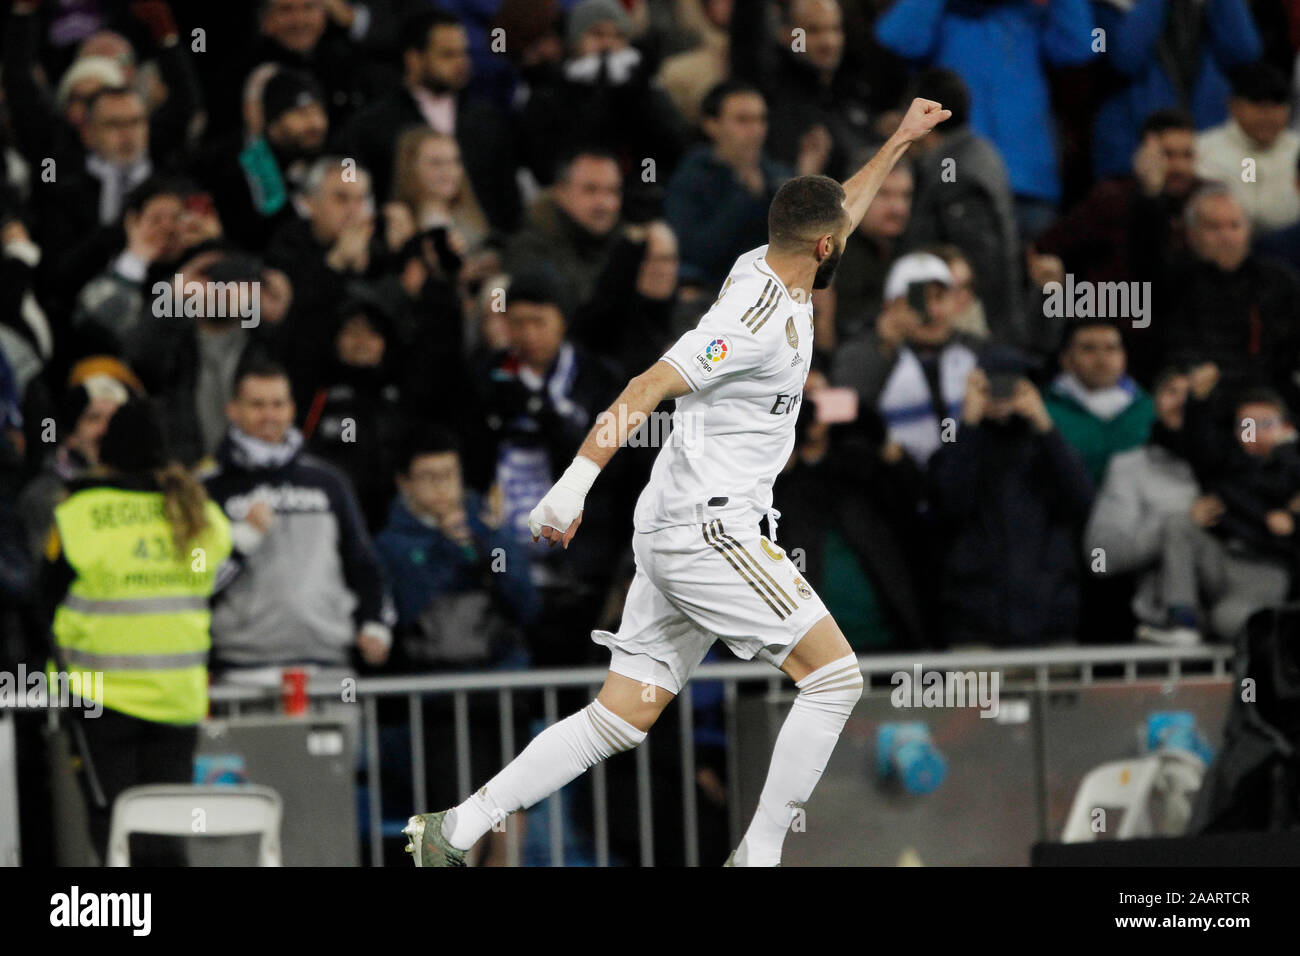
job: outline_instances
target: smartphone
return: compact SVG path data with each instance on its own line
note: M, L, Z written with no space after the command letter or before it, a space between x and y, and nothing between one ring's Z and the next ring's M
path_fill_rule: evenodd
M823 424L836 424L852 422L858 418L858 393L854 388L826 387L813 392L810 396L816 407L816 422Z
M922 325L928 325L931 321L926 300L926 282L911 282L908 287L907 297L909 306L916 312Z

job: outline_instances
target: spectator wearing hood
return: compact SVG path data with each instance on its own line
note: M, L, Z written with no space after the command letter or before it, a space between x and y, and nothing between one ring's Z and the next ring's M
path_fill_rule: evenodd
M1098 179L1129 173L1131 159L1140 144L1140 130L1146 118L1159 109L1181 108L1190 112L1199 130L1221 124L1226 118L1230 89L1225 73L1233 67L1258 60L1264 48L1246 0L1208 0L1196 4L1170 0L1103 0L1093 4L1097 27L1105 31L1108 47L1105 59L1121 88L1099 106L1093 125L1093 176Z
M333 358L305 413L302 429L307 449L341 470L350 480L367 525L372 532L382 527L394 489L393 479L404 418L398 376L394 370L400 349L394 339L392 319L379 306L361 301L344 302L328 331L333 343Z
M980 366L970 372L955 440L943 443L930 460L928 501L940 549L939 597L942 635L948 645L1029 646L1074 641L1079 619L1079 541L1095 491L1082 461L1057 430L1037 390L1027 377L1029 362L1022 353L1004 346L991 346L982 357Z
M368 665L380 665L388 658L394 616L381 569L358 505L345 476L330 465L304 452L302 433L293 427L294 408L288 376L282 367L266 361L250 361L239 374L227 410L231 428L218 451L216 467L205 475L207 491L233 521L243 520L256 502L265 501L275 515L260 544L247 555L243 571L222 593L212 612L213 665L241 669L292 665L349 666L354 648Z
M1060 358L1061 371L1049 387L1045 402L1051 417L1067 442L1079 452L1094 484L1100 484L1112 455L1144 444L1155 417L1151 397L1125 372L1125 349L1119 330L1111 320L1078 320L1069 331Z

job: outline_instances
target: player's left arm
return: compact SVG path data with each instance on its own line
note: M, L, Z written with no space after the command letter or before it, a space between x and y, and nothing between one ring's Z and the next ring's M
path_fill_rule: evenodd
M856 229L882 184L912 142L928 134L937 124L951 117L951 111L943 108L938 102L916 97L912 102L898 128L868 163L843 184L846 196L843 205L849 217L843 240Z

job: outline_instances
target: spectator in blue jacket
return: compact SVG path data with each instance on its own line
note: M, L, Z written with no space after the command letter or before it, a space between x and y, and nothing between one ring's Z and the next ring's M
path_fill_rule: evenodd
M714 86L701 103L702 127L712 143L694 148L683 160L668 184L665 205L666 218L678 236L689 237L682 250L681 282L701 285L713 294L726 277L739 254L767 242L767 209L777 189L793 174L790 169L768 156L763 146L768 130L766 102L757 88L739 81L727 80Z
M528 556L506 531L489 522L481 496L463 486L459 449L454 435L441 427L418 428L406 441L397 472L398 494L392 502L387 526L376 536L375 545L393 588L398 617L398 658L404 665L421 668L460 666L479 667L525 661L519 630L535 618L540 604L529 575Z
M1022 235L1031 237L1051 222L1062 191L1058 165L1046 67L1082 64L1093 56L1093 21L1085 0L1011 0L993 4L980 0L899 0L877 21L876 36L888 50L912 62L954 70L970 88L970 126L975 133L992 141L1003 157L1016 203L1017 220Z
M1226 121L1231 89L1225 73L1232 67L1259 59L1264 47L1245 0L1100 0L1094 4L1097 26L1105 31L1106 61L1126 84L1099 107L1093 131L1093 173L1095 178L1127 174L1139 142L1141 125L1156 109L1181 108L1190 111L1200 131Z

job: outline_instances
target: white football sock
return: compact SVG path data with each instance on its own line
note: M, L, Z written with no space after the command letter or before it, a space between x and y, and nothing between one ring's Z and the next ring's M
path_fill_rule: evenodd
M826 765L847 719L862 693L863 680L856 656L850 654L820 668L796 683L799 691L776 740L771 763L755 816L733 858L734 866L775 866L779 864L784 840L795 814L808 800Z
M588 706L542 731L521 753L483 787L448 814L443 823L443 834L453 847L468 850L497 822L517 810L529 807L563 787L602 759L635 748L647 735L612 712L597 700Z

